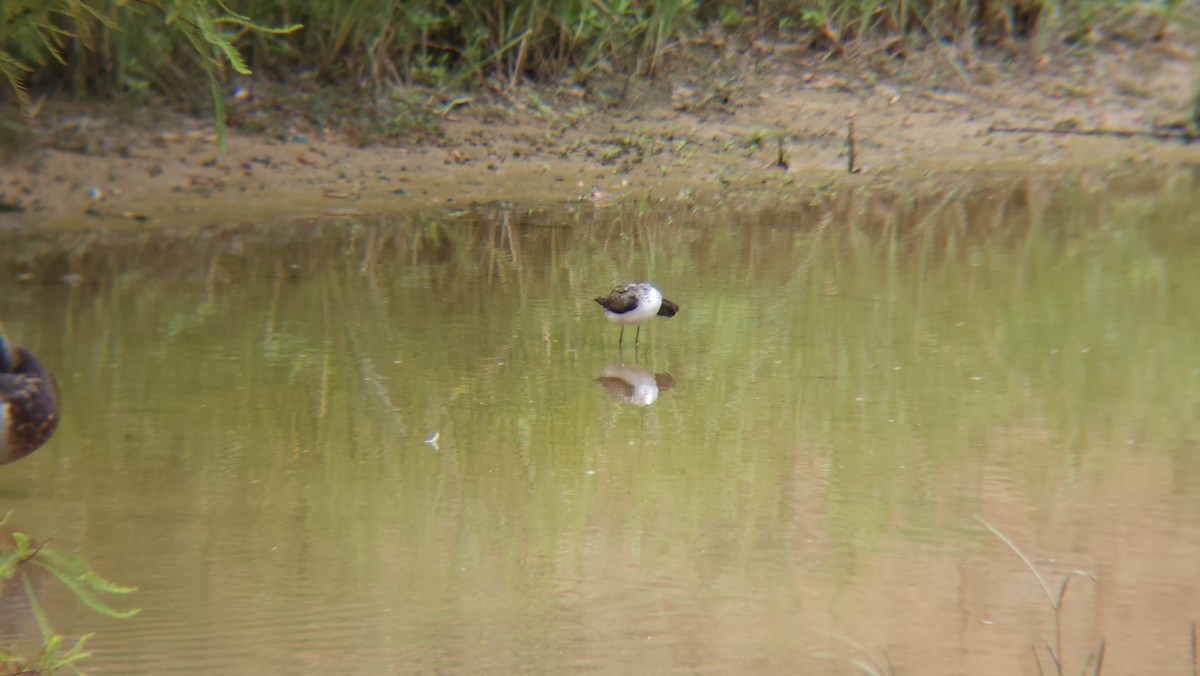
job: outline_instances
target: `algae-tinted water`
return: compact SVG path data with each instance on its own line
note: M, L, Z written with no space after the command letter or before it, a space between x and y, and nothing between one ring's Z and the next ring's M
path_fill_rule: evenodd
M1105 673L1188 671L1191 623L1200 612L1200 298L1200 202L1193 173L1129 183L1019 180L895 199L847 193L816 204L753 210L701 209L678 203L377 217L183 233L0 235L0 320L58 374L64 418L53 441L26 460L0 468L0 509L15 527L86 557L103 575L140 589L127 603L144 608L133 620L105 620L48 583L47 611L59 632L92 632L95 673L712 672L861 673L854 661L891 664L896 674L1036 673L1032 653L1054 636L1051 604L1024 562L974 518L983 517L1019 544L1056 594L1064 575L1076 570L1062 617L1066 666L1076 672L1106 639ZM618 282L653 280L682 311L643 326L638 350L591 300ZM37 637L36 625L6 622L0 642Z

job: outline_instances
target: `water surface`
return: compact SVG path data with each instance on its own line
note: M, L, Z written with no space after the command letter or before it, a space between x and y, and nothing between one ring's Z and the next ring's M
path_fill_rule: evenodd
M604 208L498 209L224 228L202 233L0 233L0 319L58 373L64 412L56 438L28 459L0 468L0 508L17 528L84 556L106 577L137 586L135 619L106 620L48 583L47 611L60 632L94 632L89 672L121 674L214 673L605 672L863 673L863 662L897 674L1036 673L1035 647L1048 674L1055 615L1039 582L1016 554L976 518L992 523L1024 551L1056 595L1064 575L1077 570L1061 616L1066 667L1077 673L1105 641L1104 673L1186 673L1191 660L1190 628L1200 612L1200 322L1200 176L1185 172L1134 180L1020 178L891 197L849 192L812 204L737 211L670 202ZM676 318L651 321L625 349L591 297L631 279L650 279L683 308ZM33 623L0 623L1 646L37 638Z

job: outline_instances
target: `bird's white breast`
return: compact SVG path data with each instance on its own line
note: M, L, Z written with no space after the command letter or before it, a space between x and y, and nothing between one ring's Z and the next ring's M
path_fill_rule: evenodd
M636 308L624 313L615 313L606 309L606 316L613 322L624 325L640 324L656 316L662 304L663 298L662 293L653 286L646 285L638 289L638 303Z

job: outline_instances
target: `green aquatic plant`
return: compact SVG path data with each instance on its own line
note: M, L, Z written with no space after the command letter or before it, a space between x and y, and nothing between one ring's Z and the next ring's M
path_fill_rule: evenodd
M7 584L12 584L19 578L42 637L41 653L35 658L28 658L0 649L0 674L55 674L64 669L80 673L77 664L91 655L84 648L92 633L84 634L68 647L66 637L53 629L30 576L37 569L47 572L69 589L76 598L89 608L107 617L129 618L141 611L137 608L120 610L111 606L103 599L102 595L126 595L135 592L136 588L117 584L102 577L82 558L35 542L22 532L12 532L9 543L0 544L0 590Z
M22 576L22 583L30 602L30 607L36 618L43 638L43 649L37 659L32 660L11 654L0 650L0 667L12 670L3 673L10 674L54 674L65 669L70 669L77 673L82 673L75 664L90 657L90 653L84 651L85 642L92 636L91 632L82 636L70 647L64 650L64 637L53 630L37 597L36 591L26 576Z

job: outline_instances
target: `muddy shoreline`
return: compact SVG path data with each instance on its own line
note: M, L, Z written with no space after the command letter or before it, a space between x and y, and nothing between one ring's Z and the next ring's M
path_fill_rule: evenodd
M1195 85L1195 49L1172 41L1136 48L1114 45L1083 58L1028 67L1000 59L974 63L971 82L944 74L937 54L910 59L903 71L881 74L877 68L777 56L760 61L733 85L694 71L637 83L622 104L603 108L569 92L555 96L530 88L489 100L477 96L445 113L441 139L403 145L358 147L330 130L295 128L280 139L231 129L225 154L218 154L211 122L152 108L115 114L109 109L51 104L36 123L35 139L0 165L4 202L18 209L0 215L0 227L69 229L195 227L355 213L402 212L503 202L525 205L586 201L603 205L626 200L747 200L758 202L809 200L825 191L861 187L906 190L916 182L950 183L967 175L1060 173L1077 169L1109 173L1200 161L1200 146L1142 138L987 133L993 125L1145 130L1181 119ZM847 173L847 127L853 120L859 173Z

